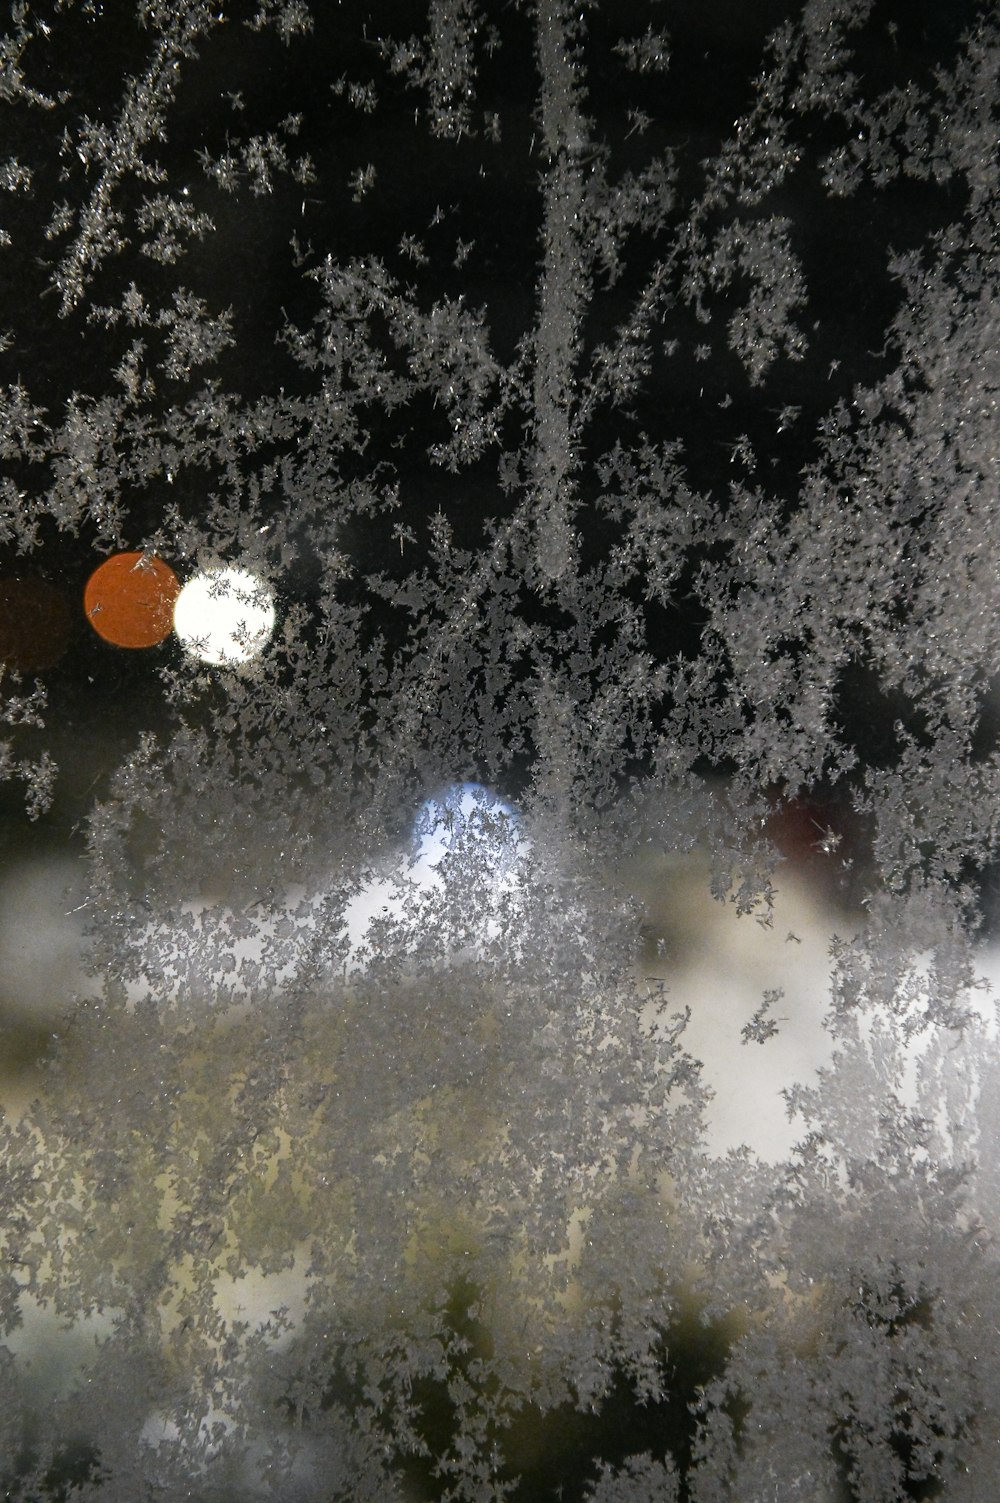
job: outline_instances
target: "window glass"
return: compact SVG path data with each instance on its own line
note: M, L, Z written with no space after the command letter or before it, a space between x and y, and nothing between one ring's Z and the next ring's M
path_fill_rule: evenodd
M998 1489L996 1013L997 763L998 21L995 6L876 0L585 0L383 0L18 0L0 39L0 1135L0 1478L10 1499L403 1500L976 1500Z

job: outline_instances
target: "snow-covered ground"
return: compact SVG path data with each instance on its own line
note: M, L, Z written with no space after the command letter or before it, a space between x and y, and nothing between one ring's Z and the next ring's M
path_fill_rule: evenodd
M663 982L671 1012L690 1011L685 1045L703 1064L705 1081L713 1090L707 1146L717 1154L745 1143L763 1159L783 1159L801 1134L801 1124L788 1119L782 1090L796 1082L810 1082L832 1054L832 1040L822 1024L830 1003L831 938L849 922L791 862L783 868L768 925L711 897L706 868L696 857L680 862L647 863L630 874L635 895L645 915L645 945L636 947L636 969ZM84 866L66 857L35 858L9 866L0 885L0 961L2 1020L12 1037L35 1039L35 1054L64 1016L73 996L85 996L94 987L84 968L86 893ZM364 969L369 925L397 921L414 884L427 896L441 889L440 859L452 850L455 834L483 842L482 854L495 861L497 897L517 899L520 865L531 852L512 808L467 785L447 792L420 810L409 848L383 857L347 911L347 968ZM213 984L238 985L239 974L262 960L277 936L298 932L308 947L312 896L297 889L234 942L230 909L194 896L183 905L186 926L177 948L198 953L198 969L187 980L205 986L207 1009ZM8 1342L32 1367L38 1400L63 1386L108 1322L66 1334L49 1312L27 1304L25 1323ZM235 1281L220 1275L216 1304L221 1318L264 1322L279 1304L301 1309L303 1282L294 1267L277 1276ZM17 1115L38 1083L30 1048L9 1057L0 1084L7 1109ZM155 915L149 923L150 955L170 953L169 922ZM171 1419L153 1415L149 1422L149 1444L175 1439ZM768 995L772 998L763 1020L777 1024L775 1035L745 1038ZM978 957L983 974L1000 979L1000 949L984 948ZM479 912L483 942L497 939L500 909ZM504 915L518 912L515 900Z
M829 1006L832 938L850 933L850 918L832 908L807 872L790 862L780 869L775 902L768 924L712 897L705 864L694 857L641 864L616 875L632 889L644 914L645 945L636 949L637 969L662 981L671 1011L691 1011L684 1038L715 1094L709 1115L710 1147L718 1153L744 1142L764 1158L784 1157L796 1138L796 1127L786 1118L782 1088L807 1079L830 1058L831 1040L822 1023ZM85 970L86 865L79 857L34 855L8 864L0 879L0 1022L10 1043L0 1067L0 1100L8 1111L20 1109L37 1082L34 1059L78 998L93 994L96 984ZM346 949L338 963L350 971L365 968L371 926L399 923L415 888L426 897L441 891L439 862L451 848L456 830L478 842L495 873L496 910L478 914L483 941L496 940L501 921L517 911L519 867L530 847L510 806L476 785L460 785L429 801L418 811L409 848L377 858L367 879L346 908ZM237 926L227 905L192 894L172 915L152 915L137 940L138 969L128 988L138 998L148 984L158 991L171 957L184 956L184 983L204 991L206 1008L221 990L236 1002L254 992L241 978L263 975L282 986L293 982L297 959L307 951L324 894L293 887L271 909L257 908ZM989 943L977 953L983 976L1000 980L1000 947ZM760 1043L743 1035L770 994L763 1020L778 1027ZM288 957L282 968L267 963L277 951Z

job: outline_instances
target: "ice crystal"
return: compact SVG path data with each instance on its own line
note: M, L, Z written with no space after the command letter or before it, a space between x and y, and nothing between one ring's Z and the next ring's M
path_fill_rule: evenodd
M0 1479L10 1499L521 1500L882 1503L993 1498L998 1491L998 1017L985 985L1000 842L997 734L999 27L995 7L827 0L708 9L432 0L423 9L281 0L16 0L0 48L3 299L0 392L0 763L10 871L0 889L4 1031L26 1062L0 1128ZM154 648L115 648L82 617L46 646L44 611L15 619L31 580L73 604L107 555L130 550L168 562L182 585L174 633ZM45 941L39 872L54 850L73 888ZM218 642L211 615L225 580L241 585ZM18 944L26 903L40 932Z

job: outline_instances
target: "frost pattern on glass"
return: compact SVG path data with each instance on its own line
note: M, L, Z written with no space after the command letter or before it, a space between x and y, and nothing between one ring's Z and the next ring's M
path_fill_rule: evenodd
M719 114L713 48L668 6L431 0L426 7L306 6L303 0L17 1L0 47L5 143L0 168L0 534L4 578L87 568L124 549L163 557L181 578L250 580L257 611L210 651L194 626L141 659L89 641L64 673L2 664L0 767L10 819L87 842L72 904L86 931L86 984L37 1005L49 1035L35 1089L0 1123L0 1478L10 1499L586 1500L590 1503L979 1501L1000 1491L997 1012L981 976L1000 826L997 741L998 23L994 9L812 0L783 18L734 5ZM732 950L686 998L681 870L769 951ZM794 1146L721 1141L766 1081L783 1090ZM119 706L114 737L85 698L95 681ZM741 1064L716 1078L708 1016ZM90 736L93 780L72 771Z

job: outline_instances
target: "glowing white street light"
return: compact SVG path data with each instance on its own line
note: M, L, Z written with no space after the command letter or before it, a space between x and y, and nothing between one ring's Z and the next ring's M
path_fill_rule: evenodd
M485 862L498 880L510 874L518 859L525 854L527 843L519 828L520 822L512 806L491 790L478 783L453 784L421 805L414 824L411 877L427 880L444 858L462 846L472 843L479 859Z
M186 650L206 663L229 666L248 662L258 655L270 638L275 624L275 607L272 593L260 579L242 568L225 567L197 573L181 589L174 608L174 630Z
M350 969L367 967L369 954L369 928L374 922L395 925L399 942L405 945L404 931L417 902L446 905L450 891L453 899L463 876L449 867L448 857L465 860L482 885L484 902L475 910L479 942L495 941L505 927L510 927L516 898L524 889L525 867L532 845L522 831L520 817L513 806L483 784L468 782L448 786L422 804L415 815L408 848L398 851L357 890L345 909L346 932L351 944ZM415 942L421 934L415 929L409 938ZM387 943L384 933L378 943Z

